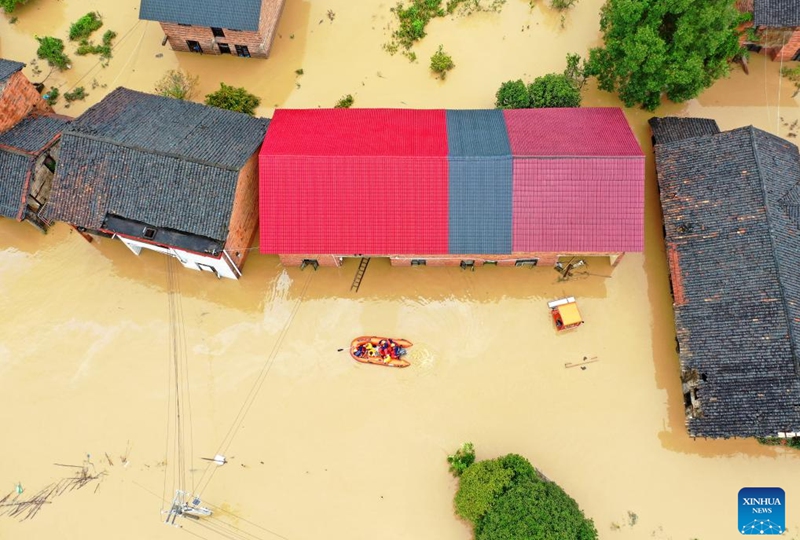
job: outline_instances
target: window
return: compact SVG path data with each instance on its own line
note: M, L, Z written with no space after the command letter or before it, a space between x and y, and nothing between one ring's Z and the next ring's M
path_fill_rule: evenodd
M178 23L179 26L189 27L193 26L190 24L182 23Z
M497 260L488 260L484 261L484 266L497 266L498 262Z
M474 264L474 260L463 260L460 262L460 266L462 270L468 269L468 268L473 270L473 272L475 267Z
M307 266L312 266L315 271L317 270L319 265L317 260L315 259L303 259L302 264L301 262L300 269L302 270Z
M235 48L237 56L242 57L250 57L250 54L247 46L239 45L235 45Z
M199 42L192 40L188 40L186 41L188 49L192 52L202 53L203 51L199 43Z
M519 267L523 266L527 266L532 267L537 266L538 262L538 259L533 258L535 259L520 259L515 262L515 266Z
M412 259L411 262L411 266L426 266L426 260L424 259Z
M54 173L56 164L55 160L49 155L46 155L43 165L51 172Z
M148 239L152 239L155 237L156 233L156 229L148 227L144 227L143 234L144 238Z
M229 45L226 43L218 43L218 46L221 54L230 54L231 52Z
M211 28L211 29L213 36L218 37L225 37L225 35L222 28L212 27Z

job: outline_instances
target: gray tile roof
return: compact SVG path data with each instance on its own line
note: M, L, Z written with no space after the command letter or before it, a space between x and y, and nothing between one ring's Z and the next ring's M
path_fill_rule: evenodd
M27 179L33 168L36 159L29 156L0 150L0 216L19 219L26 197L25 191L27 186Z
M800 380L796 371L800 339L800 229L794 217L800 215L800 158L797 147L768 133L749 127L709 136L685 139L655 146L656 161L675 304L674 308L682 371L697 378L696 394L702 414L687 416L687 426L691 435L709 437L748 437L800 431Z
M43 116L29 116L10 130L0 134L0 215L19 219L27 201L27 189L29 176L34 170L36 159L57 140L60 133L69 122L68 118L56 115L47 115Z
M201 26L254 31L258 30L261 7L261 0L141 0L139 19Z
M70 122L69 118L56 115L46 115L42 116L28 116L7 132L0 134L0 149L7 147L16 149L23 152L30 153L38 152L45 148L50 142L54 141Z
M713 119L670 117L653 117L649 121L654 141L654 144L661 144L668 143L687 138L708 135L712 135L720 133L717 123Z
M58 166L49 203L45 210L45 217L92 229L99 229L108 215L222 241L227 237L239 171L262 143L269 120L204 106L118 88L73 122L63 135Z
M7 60L0 58L0 85L9 77L14 73L21 70L25 65L25 64L19 62Z
M512 164L511 151L504 116L502 110L447 110L446 114L448 145L449 239L448 252L455 254L504 254L512 252Z
M800 26L800 1L796 0L754 0L753 20L754 26L777 27L793 27Z

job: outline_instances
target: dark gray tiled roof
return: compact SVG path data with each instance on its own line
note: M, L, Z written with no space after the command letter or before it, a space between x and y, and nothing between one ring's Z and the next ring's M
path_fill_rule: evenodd
M63 133L58 167L45 217L92 229L100 228L108 214L126 219L222 241L227 238L239 170L261 145L269 121L223 110L118 88L77 119Z
M141 0L139 19L201 26L254 31L258 30L261 7L261 0Z
M9 77L14 73L21 70L25 65L25 64L19 62L2 59L0 57L0 85Z
M108 213L141 222L157 228L168 228L222 241L227 237L238 173L230 170L162 155L138 151L108 142L65 134L62 138L58 167L45 217L92 229L100 229Z
M682 369L686 374L695 370L699 378L697 393L703 415L686 419L691 435L712 437L761 436L800 431L800 381L796 370L800 337L800 229L793 217L795 205L800 203L800 158L797 147L780 138L750 127L710 136L687 139L655 146L656 159L675 302L676 325Z
M511 151L503 111L496 110L446 110L448 145L448 154L450 158L463 157L473 158L484 156L511 156Z
M800 2L797 0L754 0L754 17L753 22L755 26L776 27L793 27L800 26Z
M43 116L28 116L7 132L0 134L0 147L9 147L17 149L23 152L37 152L43 149L60 134L69 123L71 119L55 115L47 115Z
M32 170L35 161L33 157L0 150L0 216L17 219L25 200L26 179Z
M241 168L263 141L269 120L185 101L142 93L119 87L74 121L66 132L101 138L123 146L143 151L164 153L221 167L236 169Z
M720 133L717 123L713 119L670 117L652 117L649 122L654 140L654 144L661 144L668 143L682 139L707 135L712 135Z

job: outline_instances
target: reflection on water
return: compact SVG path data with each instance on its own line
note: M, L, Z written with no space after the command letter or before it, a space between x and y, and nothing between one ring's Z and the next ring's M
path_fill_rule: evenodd
M645 254L629 254L612 273L607 261L590 259L584 273L562 282L551 268L392 268L386 260L373 259L357 294L349 291L358 261L317 271L281 268L276 257L252 254L238 283L183 269L179 274L183 329L189 354L194 466L200 471L228 432L248 391L268 364L269 372L229 451L230 463L217 472L203 498L238 515L229 522L240 528L256 523L291 539L468 539L470 529L451 515L455 481L448 475L445 456L464 441L475 442L480 459L514 451L525 455L578 500L605 539L728 539L733 534L736 492L746 485L781 485L789 492L789 517L800 514L792 488L800 479L797 454L744 441L693 441L685 431L656 180L645 111L625 111L647 157ZM176 532L160 523L161 498L172 487L163 485L170 326L165 259L151 252L135 258L122 244L101 238L90 244L61 224L45 236L25 224L0 219L0 406L4 412L4 459L0 461L0 497L19 481L31 492L64 475L53 463L79 463L87 453L107 474L96 494L82 490L63 496L26 524L0 519L0 536L6 538L168 538ZM262 98L261 114L269 115L274 106L317 107L352 92L357 106L490 107L499 82L562 70L566 52L584 53L598 42L598 0L582 0L562 21L543 4L509 0L502 13L434 20L417 49L418 64L384 53L390 3L331 0L325 3L288 0L271 59L265 61L175 54L162 46L159 26L136 21L137 0L30 0L14 26L0 16L0 55L29 62L35 52L34 34L65 35L68 24L94 8L120 36L109 68L95 66L96 59L74 57L73 71L51 74L47 84L86 84L90 99L63 112L78 114L119 83L148 92L164 71L179 66L201 76L201 95L225 83L245 86ZM735 71L696 101L664 105L657 113L714 117L723 130L749 123L787 137L787 125L798 119L798 102L778 76L778 65L754 55L749 77ZM357 364L343 350L355 335L390 335L412 339L411 368L396 371ZM587 324L570 333L555 334L546 301L575 295ZM457 67L443 84L428 74L426 58L441 44L453 55ZM615 97L589 86L585 106L619 106ZM584 370L564 365L597 356ZM118 458L130 446L130 465L124 468ZM187 530L211 538L213 533L188 524ZM628 510L640 516L636 526L627 525ZM260 539L269 535L262 529L248 529Z

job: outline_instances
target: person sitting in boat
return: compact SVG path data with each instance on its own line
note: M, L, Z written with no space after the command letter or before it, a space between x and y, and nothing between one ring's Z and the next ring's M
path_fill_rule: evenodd
M393 349L395 354L398 358L401 356L405 355L407 351L395 343Z
M358 357L362 357L366 354L366 350L363 344L360 344L355 350L353 354Z
M376 348L370 343L367 343L365 346L369 356L378 356L378 352Z

